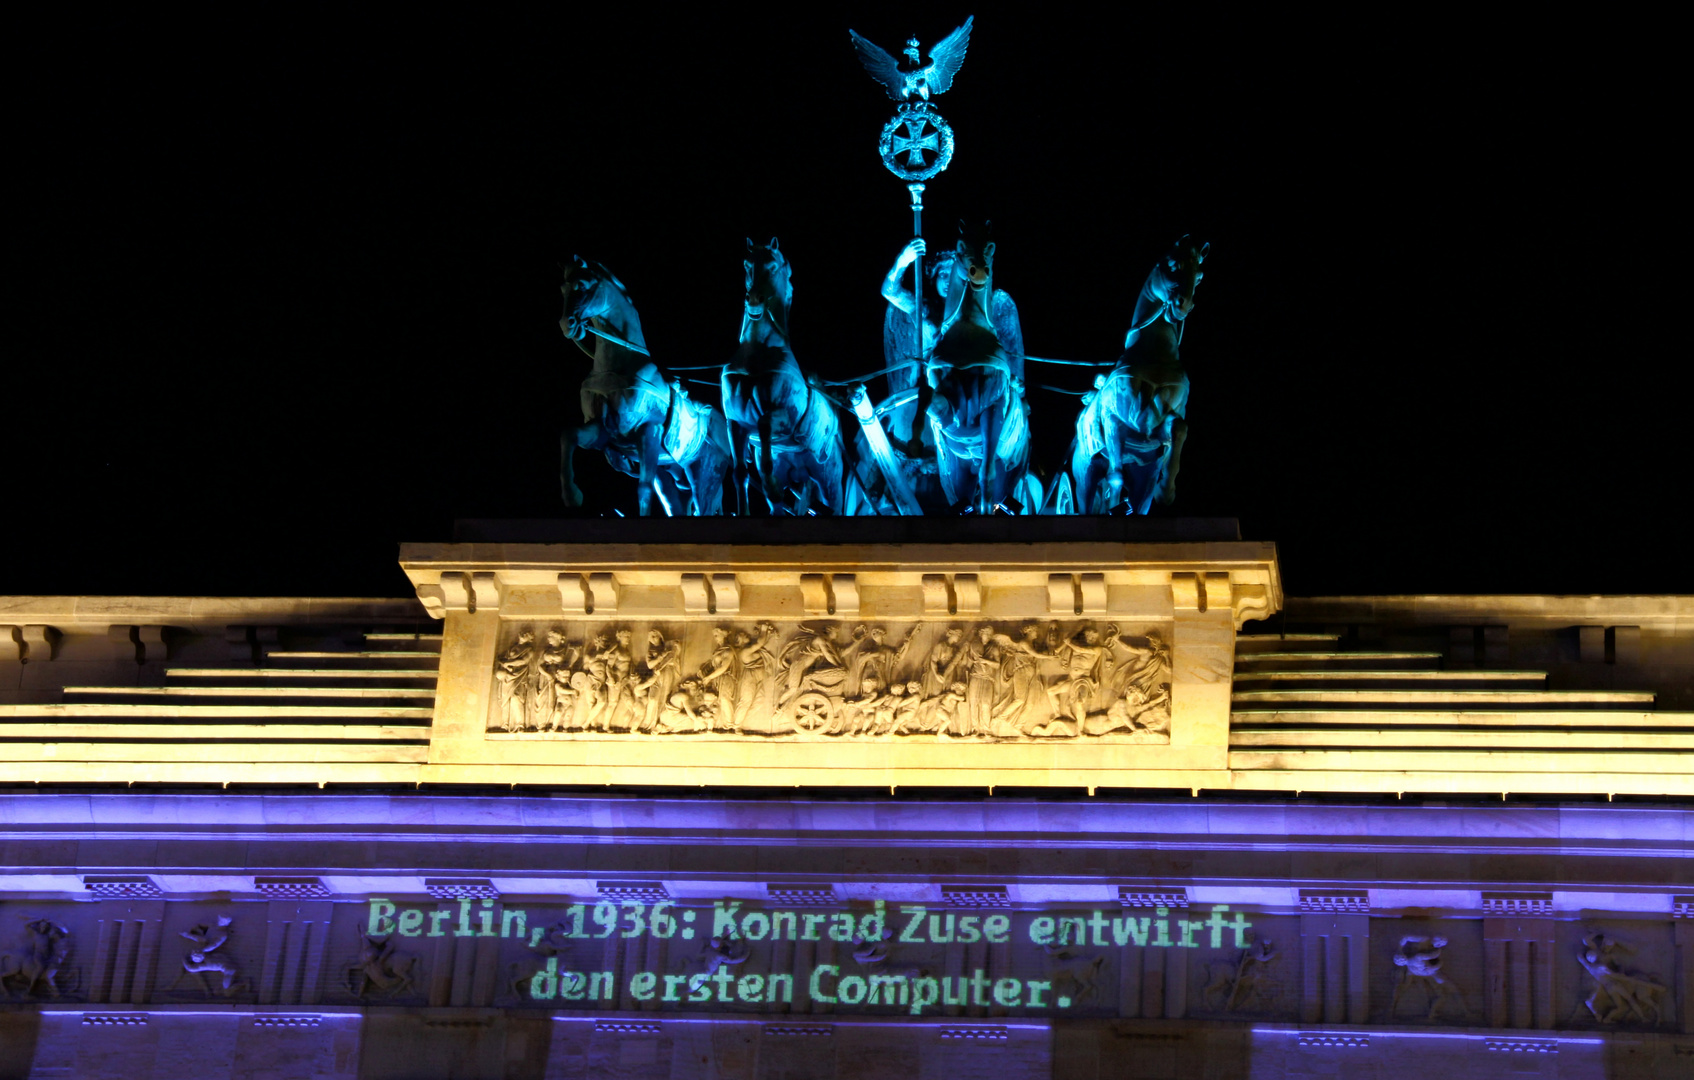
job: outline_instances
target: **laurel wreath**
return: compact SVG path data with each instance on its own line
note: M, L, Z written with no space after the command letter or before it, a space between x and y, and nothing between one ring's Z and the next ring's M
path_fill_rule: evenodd
M902 105L897 113L883 128L879 141L879 153L886 168L903 181L918 182L930 179L948 167L954 151L954 132L936 110L925 102L914 105ZM895 133L914 119L926 122L935 128L938 136L938 148L932 152L935 157L928 166L913 168L902 163L900 158L904 151L897 154L893 147Z

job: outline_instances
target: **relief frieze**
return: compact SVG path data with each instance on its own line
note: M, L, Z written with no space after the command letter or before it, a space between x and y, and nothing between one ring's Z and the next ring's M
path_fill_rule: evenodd
M668 624L662 621L508 622L495 655L487 730L490 738L583 739L645 737L902 739L917 738L1013 742L1103 738L1124 742L1169 742L1171 663L1167 631L1086 620L902 624L824 620Z

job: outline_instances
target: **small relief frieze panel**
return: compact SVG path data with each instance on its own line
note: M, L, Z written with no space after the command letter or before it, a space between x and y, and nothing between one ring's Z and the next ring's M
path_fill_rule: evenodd
M70 928L52 917L35 915L22 918L21 932L9 935L11 940L0 943L0 993L6 1000L56 1000L80 990L80 971L67 969L73 946L73 936Z
M1675 975L1677 952L1670 920L1587 919L1556 924L1555 936L1553 1026L1563 1028L1650 1029L1676 1024Z
M1171 673L1168 629L1083 620L1009 623L888 623L844 621L685 623L579 620L562 622L511 622L504 626L493 671L487 732L494 739L714 738L961 739L1008 742L1095 739L1135 743L1168 743Z
M1486 1025L1487 983L1487 951L1478 921L1417 918L1380 918L1372 921L1370 940L1364 945L1371 953L1371 1017L1374 1022L1399 1025L1422 1024L1469 1026Z
M1649 966L1655 958L1639 956L1639 947L1600 930L1585 933L1577 952L1578 961L1585 974L1582 1007L1593 1021L1602 1026L1624 1025L1654 1027L1670 1018L1667 1008L1668 987Z
M1217 1018L1291 1018L1297 1015L1302 975L1299 920L1285 915L1257 915L1248 920L1225 914L1221 917L1229 921L1221 938L1222 950L1207 949L1195 961L1195 976L1191 983L1189 1015ZM1208 935L1218 910L1209 904L1203 917L1186 909L1158 908L1154 912L1168 911L1173 918L1204 921ZM1164 972L1143 973L1143 998L1158 991L1157 982L1161 974L1167 984L1175 983L1168 963ZM1144 1001L1142 1017L1157 1018L1157 1001Z

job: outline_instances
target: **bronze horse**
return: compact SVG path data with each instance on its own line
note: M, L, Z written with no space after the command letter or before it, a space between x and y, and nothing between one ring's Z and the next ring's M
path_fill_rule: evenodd
M650 516L655 494L665 514L679 517L722 514L722 487L731 457L724 418L709 405L692 401L678 382L671 380L649 359L638 315L621 282L603 266L574 256L560 285L565 307L559 323L564 335L591 356L594 365L580 386L583 425L566 427L561 435L561 494L566 506L580 506L584 498L574 479L574 452L578 449L602 450L616 470L638 478L639 514ZM592 336L593 350L585 343Z
M1185 417L1190 383L1180 361L1180 345L1186 317L1192 310L1210 244L1196 244L1185 234L1152 269L1138 294L1132 324L1125 338L1125 350L1112 371L1096 380L1096 390L1085 398L1071 452L1070 472L1076 491L1078 514L1102 514L1118 512L1147 515L1153 502L1171 503L1187 428Z
M1027 492L1030 432L1024 396L1022 342L1015 307L997 301L993 281L994 242L987 240L987 230L970 230L962 223L951 265L941 332L925 371L934 394L925 410L935 447L940 485L953 509L992 512L1014 502L1027 513L1033 511L1041 496Z
M744 263L744 303L739 346L721 373L721 392L733 450L734 484L741 514L753 513L752 483L755 476L764 495L761 510L774 514L834 514L842 512L846 454L833 402L807 379L795 359L787 325L792 298L791 267L774 236L767 245L756 245L748 238Z

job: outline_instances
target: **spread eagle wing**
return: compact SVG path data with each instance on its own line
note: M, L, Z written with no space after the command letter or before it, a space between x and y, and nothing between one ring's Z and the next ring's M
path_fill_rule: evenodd
M939 94L948 90L965 57L974 16L969 16L963 25L956 29L929 51L931 63L924 71L926 85L931 94Z
M1024 378L1024 345L1020 319L1016 304L1004 290L995 289L991 303L990 320L1002 349L1006 352L1012 374L1019 379Z
M901 72L895 58L850 28L849 32L861 63L873 79L884 87L891 98L898 101L904 99L905 74Z

